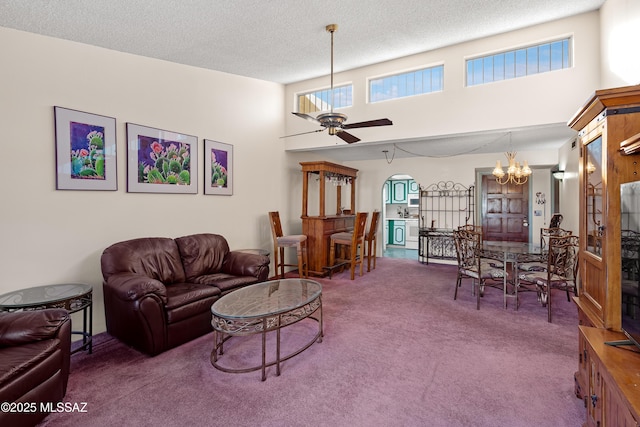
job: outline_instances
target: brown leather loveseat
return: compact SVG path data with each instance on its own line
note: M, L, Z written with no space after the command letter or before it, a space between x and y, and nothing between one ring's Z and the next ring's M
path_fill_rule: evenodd
M0 404L4 405L0 413L0 426L33 426L46 417L51 409L55 409L57 402L61 402L66 392L70 366L71 322L67 311L63 309L45 309L47 310L12 312L0 314Z
M101 260L107 332L129 345L149 355L155 355L212 331L210 307L219 297L240 287L267 280L270 261L268 257L250 253L231 251L225 238L216 234L197 234L174 239L153 237L134 239L114 244L104 250Z

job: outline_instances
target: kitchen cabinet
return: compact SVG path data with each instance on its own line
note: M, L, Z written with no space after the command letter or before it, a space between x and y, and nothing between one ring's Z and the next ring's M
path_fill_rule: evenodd
M392 194L391 199L391 203L407 203L408 197L407 198L408 190L408 180L395 180L391 182Z
M405 220L388 220L388 244L393 245L405 246Z
M408 183L408 194L419 194L420 188L418 183L414 180L409 180Z
M419 194L420 190L419 184L414 180L391 180L385 182L384 192L385 194L385 203L403 204L408 202L408 194Z
M386 204L390 204L391 202L391 195L392 191L391 186L391 181L386 180L384 184L383 190L384 198L384 203Z

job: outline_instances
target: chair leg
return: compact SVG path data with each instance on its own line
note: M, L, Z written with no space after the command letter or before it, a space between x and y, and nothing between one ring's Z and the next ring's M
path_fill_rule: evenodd
M281 279L284 279L285 277L285 260L284 249L282 246L280 249L279 247L280 261Z
M360 246L360 256L359 260L360 266L360 275L362 278L363 273L364 261L364 257L365 245L363 244L361 245ZM356 248L356 254L354 255L357 255L357 245Z
M372 252L373 260L373 268L375 271L376 265L377 245L377 239L374 239L373 242L373 254Z
M350 272L351 280L355 280L355 268L357 263L356 261L357 249L357 245L351 245L350 252Z
M457 298L458 288L460 287L461 283L461 279L462 279L460 274L458 273L457 279L456 282L455 290L454 295L454 300L458 299Z
M298 274L300 278L304 278L304 271L303 256L302 245L299 241L296 245L297 258L298 264Z
M307 278L309 277L308 255L307 244L306 239L303 243L303 253L304 273L304 277Z

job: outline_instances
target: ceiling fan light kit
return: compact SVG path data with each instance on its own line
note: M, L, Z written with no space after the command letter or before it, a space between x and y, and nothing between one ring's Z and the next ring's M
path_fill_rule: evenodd
M295 136L328 130L329 135L338 137L349 144L361 141L359 138L345 131L347 129L393 125L392 121L387 118L354 123L346 124L347 118L346 114L337 113L333 111L334 99L334 63L333 59L334 53L334 32L338 29L338 24L331 24L326 26L326 31L331 34L331 69L330 73L331 101L331 105L330 112L320 114L315 118L307 114L298 112L291 113L304 119L320 125L323 129L286 136Z

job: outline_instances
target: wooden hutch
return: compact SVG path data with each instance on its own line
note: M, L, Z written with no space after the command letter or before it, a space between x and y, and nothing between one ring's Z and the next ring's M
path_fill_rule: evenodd
M626 337L621 332L621 223L620 184L640 179L640 156L627 156L621 149L621 144L640 133L640 85L597 91L567 124L577 132L580 155L580 238L579 265L580 293L574 300L578 308L579 332L579 369L576 375L579 394L584 398L587 415L585 426L638 426L640 421L640 353L630 348L619 348L605 345L606 341L621 340Z
M303 175L302 220L302 232L307 236L309 275L322 276L326 274L324 267L329 266L329 254L330 236L334 233L353 230L355 218L356 179L358 170L337 164L324 161L301 162ZM309 216L309 192L310 178L314 175L318 175L318 216ZM326 201L327 193L326 188L327 180L333 180L337 183L336 187L336 211L331 213L326 212ZM351 188L350 197L350 206L343 210L342 189L344 183L349 183Z

